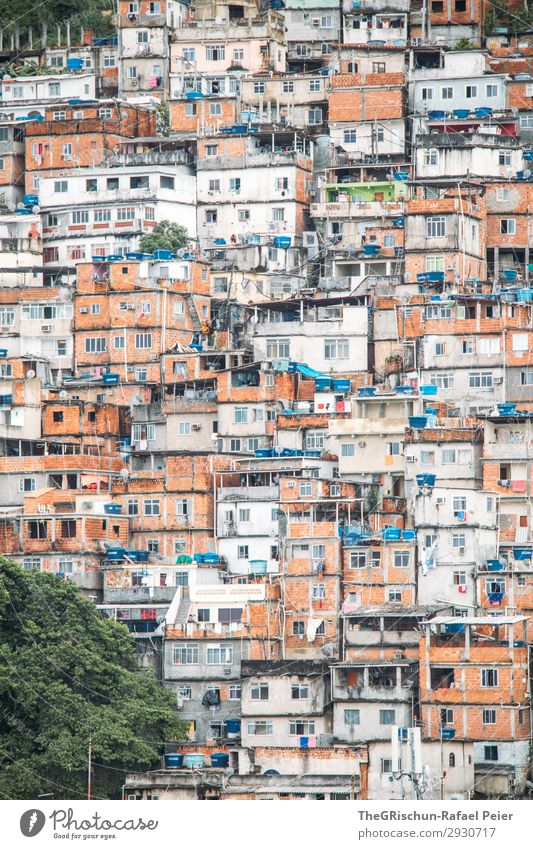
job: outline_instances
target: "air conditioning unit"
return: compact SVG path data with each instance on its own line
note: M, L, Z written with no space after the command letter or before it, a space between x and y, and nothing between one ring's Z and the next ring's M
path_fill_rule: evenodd
M136 310L136 305L134 304L127 304L126 307L127 310L134 311Z
M294 481L293 483L292 481L287 483L287 488L290 489L294 488Z
M192 424L191 426L191 430L194 431L198 431L201 429L201 425L199 424Z
M507 487L511 487L512 482L509 480L499 480L498 483L500 486Z
M64 155L62 157L64 161L72 161L72 154L62 154Z
M458 549L459 556L460 555L464 555L466 550L463 546Z
M405 457L405 461L410 463L414 463L416 460L415 456L410 455Z
M87 307L83 307L81 308L80 309L80 313L83 314L88 314L89 311Z
M139 83L137 78L130 78L129 81L129 87L133 89L138 88Z
M93 502L83 502L81 505L82 509L85 510L89 510L93 508Z
M315 26L320 26L320 18L312 18L311 21L312 25Z
M494 385L501 385L503 382L503 377L494 377L493 382Z
M358 441L357 443L357 447L362 448L366 447L366 441Z
M436 503L437 505L441 505L446 503L446 499L444 496L440 496L436 498Z
M41 331L44 333L51 333L52 331L52 326L51 324L47 324L45 325L41 325Z

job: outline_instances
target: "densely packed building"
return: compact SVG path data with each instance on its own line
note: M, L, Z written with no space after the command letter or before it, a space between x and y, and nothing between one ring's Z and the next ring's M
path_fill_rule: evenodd
M0 535L3 551L28 569L52 572L77 584L103 615L124 623L137 647L139 662L171 690L189 738L168 744L161 769L125 778L125 799L432 799L523 798L531 792L531 645L533 641L533 254L533 39L526 10L473 2L333 0L118 0L112 36L73 32L68 21L57 32L0 37L0 354ZM173 244L160 235L170 222L185 231Z

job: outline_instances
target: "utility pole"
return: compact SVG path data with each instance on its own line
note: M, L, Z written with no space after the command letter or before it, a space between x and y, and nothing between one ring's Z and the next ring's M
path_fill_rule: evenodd
M87 784L87 800L91 800L91 780L92 758L92 738L90 738L88 745L88 761Z

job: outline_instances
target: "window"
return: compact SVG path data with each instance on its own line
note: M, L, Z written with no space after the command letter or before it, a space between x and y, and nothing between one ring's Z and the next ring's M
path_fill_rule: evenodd
M400 456L401 452L401 442L387 442L387 452L389 456Z
M195 62L195 49L190 47L182 48L182 56L184 60L186 60L185 64L188 62Z
M499 760L498 749L498 745L484 745L484 759L487 761L492 761L494 762Z
M533 386L533 371L522 371L521 374L521 386Z
M483 709L482 714L482 723L485 725L491 724L490 725L496 724L496 710L491 708L486 708L488 709Z
M402 591L398 589L389 589L387 599L389 603L402 603Z
M30 571L34 570L41 571L41 559L38 557L24 557L22 563L24 571Z
M454 88L451 86L446 86L441 88L441 98L444 100L448 99L449 100L453 100L454 96Z
M211 61L225 61L225 45L208 45L206 48L206 60Z
M421 99L424 101L428 101L433 100L434 89L430 87L423 87L421 90Z
M507 166L511 165L511 152L506 150L499 150L499 166Z
M355 128L344 129L343 137L344 139L344 143L356 143L357 139L357 134Z
M518 352L524 352L528 351L528 333L517 334L512 334L512 345L513 351Z
M137 67L135 66L128 66L126 70L126 74L127 78L132 79L136 79L137 77Z
M284 93L292 93L294 90L294 83L291 81L284 81L282 85L283 94Z
M426 272L437 271L445 271L444 262L444 256L426 256Z
M207 209L205 211L204 220L206 224L216 223L218 218L217 209Z
M31 492L35 491L36 483L34 478L20 478L19 481L19 492Z
M341 446L341 457L351 457L355 456L355 443L342 443Z
M185 436L190 435L191 431L191 426L190 422L186 421L180 421L179 424L178 429L179 435L181 435Z
M152 349L152 333L137 333L135 337L135 349Z
M209 106L209 114L212 116L218 116L222 115L222 105L219 101L215 103L210 103Z
M323 113L321 108L314 108L307 111L307 124L312 126L313 125L318 125L322 123L323 119Z
M321 81L318 79L314 79L309 81L309 92L320 92L321 88Z
M407 550L400 550L394 552L394 564L395 568L406 568L410 566L410 552Z
M186 686L184 687L178 687L176 693L178 699L183 700L190 700L192 696L192 692L191 687Z
M325 359L349 359L349 340L340 338L341 339L327 339L324 343L324 355Z
M46 539L48 531L48 523L43 520L33 521L28 522L29 535L30 539Z
M271 736L273 732L273 727L272 722L264 721L252 721L247 723L247 731L249 735L256 736Z
M273 208L272 213L272 220L275 222L280 222L285 220L285 209L283 208Z
M235 407L234 412L234 423L248 423L248 407Z
M442 372L440 373L435 373L430 376L430 383L440 388L454 388L455 384L455 377L453 372Z
M289 725L289 736L315 735L315 720L290 720Z
M253 85L253 93L256 94L264 94L265 92L265 83L263 82L254 82Z
M214 645L216 646L208 646L207 651L207 664L211 665L233 664L233 648L229 646Z
M245 222L250 220L250 210L248 209L242 209L238 210L238 220L241 222Z
M60 96L60 83L49 83L48 90L49 96L52 97L56 97Z
M72 539L76 537L76 520L71 519L61 520L61 538Z
M2 307L0 310L0 327L8 327L14 325L15 316L13 307Z
M490 84L486 85L486 96L489 97L497 97L498 95L498 86L494 84Z
M505 235L515 235L516 229L516 219L500 219L500 234Z
M295 636L305 636L305 623L302 621L293 621L292 626L292 634Z
M300 497L311 497L313 493L312 483L310 481L304 482L299 484L299 493Z
M135 442L142 440L153 441L155 438L155 424L149 424L143 425L135 424L132 428L132 440Z
M183 645L173 646L173 664L191 665L195 665L199 664L199 646L192 644L185 644Z
M466 545L466 538L464 534L458 533L452 533L452 547L461 551L465 549Z
M126 221L133 220L135 216L135 210L132 206L131 208L117 208L117 221Z
M453 582L454 586L466 586L466 572L460 571L454 571L453 576Z
M442 238L446 236L446 220L444 216L429 216L426 220L426 234L427 238Z
M309 696L309 688L307 684L291 684L291 700L298 700L307 699Z
M442 454L442 464L456 464L456 449L443 449Z
M267 338L267 349L266 353L267 359L288 359L290 356L290 340L285 338Z
M426 166L438 166L439 162L439 151L434 148L428 148L423 151L423 164Z
M395 724L395 710L390 710L379 710L380 725L391 725Z
M229 700L241 700L241 685L230 685L228 693Z
M145 516L160 516L160 503L159 499L145 499L143 504Z
M229 188L231 192L240 193L241 185L241 178L230 178L229 184Z
M103 60L104 68L112 68L116 67L116 57L113 55L108 55L110 54L106 55L105 55Z
M344 709L344 723L347 725L360 725L360 709Z
M62 180L58 181L54 181L54 192L57 193L67 193L68 191L68 181L66 180Z
M252 684L250 690L250 696L251 700L269 700L269 688L268 684L264 683L260 683L258 684Z
M85 353L101 353L106 352L107 348L107 341L105 337L89 337L85 339Z
M392 759L386 758L382 758L381 761L381 774L387 774L392 773Z
M498 687L498 669L489 668L481 669L481 688L494 688Z
M325 590L325 584L321 583L311 585L311 598L314 600L321 600L325 599L326 595Z
M190 507L188 499L176 499L176 515L179 516L184 517L188 516L190 511L189 508Z
M469 99L477 98L478 94L478 89L477 85L473 85L471 84L465 86L465 96L468 100Z
M240 559L248 559L249 557L249 546L247 545L239 545L237 548L237 558Z
M469 374L469 388L478 388L487 389L492 388L493 384L493 376L492 372L473 372Z
M111 221L111 209L94 209L94 223L105 223Z
M239 438L234 438L230 439L229 451L232 452L239 452L241 449L241 439Z
M135 516L139 514L139 501L136 497L132 499L128 499L127 506L127 512L129 516Z

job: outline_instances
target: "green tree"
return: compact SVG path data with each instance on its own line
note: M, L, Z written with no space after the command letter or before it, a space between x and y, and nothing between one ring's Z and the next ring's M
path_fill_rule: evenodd
M140 240L139 247L142 252L149 253L159 249L165 249L174 252L184 247L189 242L189 237L186 229L182 226L174 223L167 220L163 220L155 226L151 232L143 235Z
M172 708L173 696L155 680L152 674L138 668L133 642L125 626L100 616L93 603L84 597L73 583L50 574L23 571L19 565L0 557L0 797L14 799L35 799L41 794L50 794L57 799L86 798L88 747L91 740L93 764L92 798L113 798L118 796L126 772L151 768L158 764L166 740L184 738L186 729Z
M469 50L476 49L476 45L467 38L463 37L457 41L454 48L456 50Z

